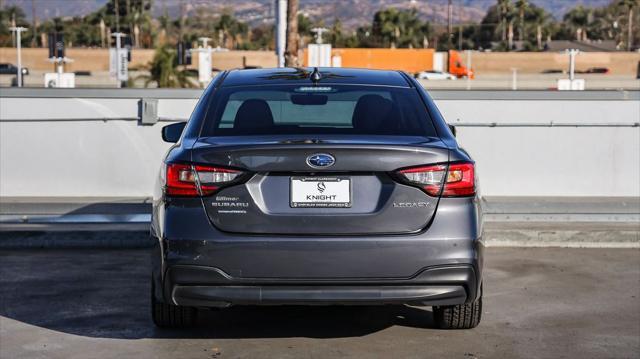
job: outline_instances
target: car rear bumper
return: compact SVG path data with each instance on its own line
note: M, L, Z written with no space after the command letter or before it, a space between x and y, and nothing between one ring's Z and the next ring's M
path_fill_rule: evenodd
M177 286L174 290L173 298L175 304L184 306L207 307L226 307L232 305L358 305L389 304L438 305L455 305L465 302L466 293L463 287L459 286L308 286L235 286L230 287L220 286Z
M355 305L404 304L433 306L462 304L476 297L478 279L473 267L467 265L427 268L413 278L405 280L386 280L382 279L317 281L304 280L233 278L216 268L178 265L169 268L164 285L164 296L176 305L203 307L227 307L233 305Z
M185 203L155 207L152 234L158 241L153 257L153 274L156 298L175 304L220 307L237 304L369 304L402 303L429 305L461 304L476 299L482 278L483 254L481 215L477 199L471 198L441 199L434 221L424 232L409 235L349 236L286 236L233 234L219 231L209 221L200 204Z

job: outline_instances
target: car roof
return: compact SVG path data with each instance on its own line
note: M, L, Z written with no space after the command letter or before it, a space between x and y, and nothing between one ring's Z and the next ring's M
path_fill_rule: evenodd
M307 84L312 84L310 76L314 69L310 67L301 68L276 68L232 70L227 73L223 81L221 86L225 87L230 86L274 85L293 84L291 85ZM348 84L411 87L411 83L407 79L404 74L399 71L348 68L326 67L319 67L318 70L322 77L317 84Z

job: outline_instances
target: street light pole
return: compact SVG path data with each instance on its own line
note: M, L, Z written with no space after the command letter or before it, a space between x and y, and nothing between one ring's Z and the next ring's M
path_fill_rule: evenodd
M452 42L453 33L452 20L452 13L453 11L452 0L448 0L447 15L447 29L448 37L447 35L448 43L448 49L450 49L453 47Z
M276 32L276 52L278 60L278 67L285 67L285 50L286 44L287 22L287 0L275 0L275 5L276 10L275 14Z
M329 29L320 27L314 27L316 28L312 28L311 31L312 32L316 34L316 44L323 44L323 39L322 37L324 33L329 31Z
M569 51L568 49L569 57L569 73L570 79L572 82L575 78L575 65L576 55L578 54L579 50L575 49L570 49Z
M16 37L17 59L17 85L18 87L22 87L23 83L22 74L21 51L21 32L25 31L28 29L24 27L11 27L10 29L11 31L16 33Z
M121 38L126 35L123 33L117 32L112 34L112 36L116 38L115 54L116 62L116 79L118 87L119 88L123 87L122 86L122 82L120 78L120 73L122 64L121 63L121 57L120 53L121 49Z

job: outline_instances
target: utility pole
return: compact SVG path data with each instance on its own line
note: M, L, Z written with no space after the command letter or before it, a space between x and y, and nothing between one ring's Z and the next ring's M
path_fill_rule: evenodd
M35 0L31 0L32 20L32 28L33 34L31 42L31 47L36 47L37 43L37 17L36 13Z
M180 26L179 33L179 41L182 41L183 38L184 28L186 20L186 16L185 5L184 0L180 0L180 6L179 4L180 13L180 17L179 22Z
M10 30L15 33L16 38L17 58L17 86L21 88L23 84L22 73L21 50L21 33L27 30L27 28L21 27L11 27Z
M448 15L447 19L448 25L448 47L451 48L452 46L452 39L453 33L452 35L453 30L452 25L452 0L448 0Z
M628 51L632 51L633 45L632 46L633 40L632 24L633 16L633 7L629 5L628 25L628 34L627 49Z
M128 27L128 31L131 36L132 33L135 37L135 34L133 34L133 25L131 22L131 2L130 0L126 0L126 19L129 20Z
M116 33L118 33L120 32L119 23L119 4L118 6L119 0L114 0L114 7L116 23Z
M448 32L451 36L453 30L452 29L452 0L448 0L448 6L447 10L448 16L447 15Z
M472 50L466 50L467 58L466 57L467 63L467 71L471 71L472 67ZM466 84L467 90L470 90L471 88L471 77L469 73L466 78Z
M276 26L276 52L278 60L278 67L285 67L285 59L284 54L285 54L287 26L286 20L287 16L287 0L274 0L276 4L276 10L275 14L276 20L275 22Z
M569 73L570 79L571 81L575 80L575 65L576 55L580 52L576 49L570 49L569 51L568 49L570 63L569 61Z

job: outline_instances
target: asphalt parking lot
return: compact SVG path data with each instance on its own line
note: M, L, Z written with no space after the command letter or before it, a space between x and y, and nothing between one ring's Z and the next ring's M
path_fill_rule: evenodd
M180 331L154 329L148 310L149 274L149 258L145 249L25 249L0 251L0 358L334 358L338 357L425 358L634 358L640 357L640 250L626 249L492 248L487 249L485 279L485 298L482 323L477 329L465 331L446 331L433 329L431 310L408 307L239 307L217 312L204 312L198 328Z

